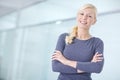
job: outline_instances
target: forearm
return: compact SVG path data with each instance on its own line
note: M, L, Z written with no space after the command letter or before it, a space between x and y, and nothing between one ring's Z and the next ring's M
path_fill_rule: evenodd
M76 69L77 63L77 61L67 60L64 64L68 66L72 67ZM84 71L80 70L77 69L77 73L84 73Z
M60 51L56 51L52 56L52 61L53 59L52 63L53 71L57 72L61 72L62 71L64 73L81 73L85 72L77 69L76 70L77 61L73 61L68 59L64 57Z
M77 62L76 69L86 71L84 72L95 73L100 73L102 70L104 61L100 61L102 62Z
M66 65L74 68L77 69L77 73L82 73L86 72L93 73L100 73L102 70L103 65L104 61L94 62L80 62L68 60L67 60L63 63Z
M77 62L76 67L76 69L86 71L84 72L95 73L100 73L102 70L104 62L104 59L101 53L100 55L98 52L93 56L93 60L92 58L91 62Z
M74 68L63 64L58 61L54 60L52 62L52 70L55 72L68 73L77 73L77 69Z
M98 60L98 62L96 62L97 60L93 60L93 62L79 62L70 60L66 58L59 52L57 52L57 53L53 55L53 58L52 56L53 61L56 60L57 60L56 63L53 63L56 65L52 66L54 67L54 70L55 71L60 72L62 70L66 72L68 73L70 73L66 71L68 71L70 70L67 70L71 68L72 70L72 68L76 70L75 73L81 73L85 72L92 73L100 73L102 69L103 65L103 60L101 61L99 61L99 59ZM98 57L94 57L96 58L100 58ZM55 68L54 66L56 66ZM71 72L71 69L70 71Z

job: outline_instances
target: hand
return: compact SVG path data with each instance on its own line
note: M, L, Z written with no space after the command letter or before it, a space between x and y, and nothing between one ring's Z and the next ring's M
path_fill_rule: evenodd
M55 52L52 56L52 60L56 60L64 64L66 64L68 60L66 59L60 51L55 51Z
M94 55L92 60L90 61L93 62L98 62L103 60L102 54L100 54L97 52L98 53L94 53L96 54Z

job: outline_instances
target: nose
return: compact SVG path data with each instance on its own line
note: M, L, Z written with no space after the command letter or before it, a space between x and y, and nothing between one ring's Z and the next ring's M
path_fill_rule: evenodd
M87 16L85 15L83 15L83 20L86 20L87 18Z

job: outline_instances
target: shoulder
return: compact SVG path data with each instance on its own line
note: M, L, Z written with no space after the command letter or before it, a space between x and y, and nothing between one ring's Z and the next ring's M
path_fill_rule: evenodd
M103 44L103 40L102 39L98 37L94 37L94 41L97 43L99 43Z
M67 33L64 33L60 34L60 36L66 36L70 34Z
M58 43L62 44L63 42L65 45L65 39L68 34L69 33L63 33L59 35L58 39Z
M67 33L63 33L59 35L59 38L64 38L70 34Z

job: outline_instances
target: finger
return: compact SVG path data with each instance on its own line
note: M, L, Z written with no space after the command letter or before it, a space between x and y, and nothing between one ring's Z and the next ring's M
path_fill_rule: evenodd
M55 58L57 56L53 55L52 58Z
M96 52L94 56L94 57L98 57L96 56L100 53Z
M101 53L97 52L95 53L98 55L103 55Z
M97 60L103 60L103 57L98 57Z
M101 60L96 60L96 62L99 62L103 60Z
M56 53L52 55L52 59L53 58L58 56L58 53Z
M100 53L96 52L95 55Z
M57 53L61 53L61 51L56 50Z
M54 56L58 53L55 53L51 56Z
M52 58L52 60L57 60L57 58Z
M52 58L53 59L59 58L58 57L57 55L53 55Z
M99 57L103 55L102 54L98 54L95 56Z

